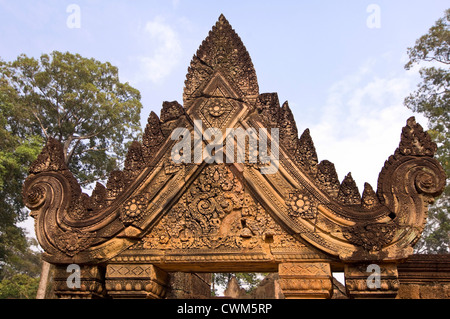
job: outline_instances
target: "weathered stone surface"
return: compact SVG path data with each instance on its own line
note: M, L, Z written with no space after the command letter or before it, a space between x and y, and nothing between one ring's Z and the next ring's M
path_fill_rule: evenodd
M450 299L450 254L438 254L434 255L412 255L406 262L399 265L398 268L400 287L397 298L402 299Z
M169 274L170 278L168 283L169 289L167 295L167 299L206 299L211 297L211 274L207 273L188 273L176 272Z

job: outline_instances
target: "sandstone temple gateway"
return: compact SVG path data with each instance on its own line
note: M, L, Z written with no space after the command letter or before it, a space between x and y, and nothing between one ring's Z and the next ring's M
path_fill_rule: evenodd
M111 172L106 185L97 184L91 196L85 194L64 162L62 144L51 138L31 167L23 189L24 200L34 218L37 238L44 251L43 259L52 265L52 290L57 298L173 298L200 295L208 298L208 274L216 272L263 272L276 273L283 298L333 298L333 272L344 272L346 298L422 298L425 287L433 287L449 298L450 260L445 256L413 256L413 247L421 235L426 222L428 205L443 191L446 179L442 166L433 158L437 146L413 118L408 119L401 133L398 147L381 168L377 186L366 184L361 195L350 173L340 182L333 164L327 160L319 161L308 128L299 136L294 118L287 102L280 106L276 93L260 93L255 71L248 52L228 21L222 14L193 58L186 77L182 106L177 102L164 102L159 116L151 112L142 140L133 142L129 150L123 170ZM171 151L176 141L169 138L175 128L186 128L193 132L195 120L202 120L203 130L214 127L221 130L225 144L226 128L257 128L279 128L279 168L274 174L262 174L260 170L265 164L260 162L226 163L173 163ZM79 288L69 288L67 266L75 263L81 267L81 284ZM368 285L368 265L379 266L378 286ZM180 295L176 293L180 286L198 288Z

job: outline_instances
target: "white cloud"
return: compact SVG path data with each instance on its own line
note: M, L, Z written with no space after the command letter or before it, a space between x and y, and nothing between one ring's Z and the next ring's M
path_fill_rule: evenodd
M137 81L149 80L155 83L159 83L171 73L180 61L181 55L181 42L177 33L171 26L170 24L166 23L162 17L157 17L152 21L148 21L143 29L143 41L148 42L149 45L145 46L149 52L147 52L143 55L138 56L137 60L140 65L139 75Z
M369 182L376 190L378 175L385 162L398 146L402 127L406 125L406 120L413 114L422 126L426 127L426 121L422 116L414 114L403 105L403 101L415 88L418 79L416 70L393 73L380 78L376 64L385 62L386 55L381 57L382 61L369 60L354 73L347 76L333 85L329 90L327 100L324 106L322 115L316 122L309 126L320 161L326 159L334 163L341 181L349 171L358 185L361 193L365 182Z

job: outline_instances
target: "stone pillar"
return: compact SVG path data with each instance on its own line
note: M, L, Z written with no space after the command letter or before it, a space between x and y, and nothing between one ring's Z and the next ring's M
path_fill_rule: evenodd
M392 263L366 264L360 264L354 265L350 264L345 266L344 270L347 295L351 298L357 299L368 298L396 298L399 287L399 282L398 278L397 265Z
M278 271L280 288L286 299L298 299L302 298L307 299L326 299L331 298L333 289L332 284L332 275L329 263L319 262L314 263L283 263L279 264Z
M164 271L153 265L149 264L111 264L107 266L106 273L106 289L109 296L119 299L130 298L137 299L141 298L152 299L161 299L165 297L167 288L168 274Z
M71 265L58 265L54 267L54 275L53 279L54 283L54 294L61 299L96 299L105 297L104 280L104 274L100 268L96 266L86 265L78 265L75 264Z

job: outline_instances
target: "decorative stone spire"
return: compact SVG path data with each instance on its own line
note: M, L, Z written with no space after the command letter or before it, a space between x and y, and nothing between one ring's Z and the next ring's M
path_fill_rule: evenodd
M280 109L280 105L277 93L264 93L259 95L257 102L257 108L262 120L264 121L267 128L272 128L277 127Z
M91 198L94 208L99 209L106 207L107 190L106 189L104 185L98 182L97 181L95 188L92 193Z
M296 157L297 162L304 168L309 172L315 174L317 170L318 158L314 144L312 139L310 135L310 130L306 129L302 134L300 138L298 143L298 147Z
M41 172L50 171L62 171L68 169L64 159L64 154L63 145L57 140L51 137L47 140L47 143L37 158L32 164L29 170L30 173L36 174Z
M379 206L380 204L377 196L371 185L369 183L365 183L361 201L362 208L368 210Z
M124 171L127 175L127 179L131 180L140 173L141 170L145 167L145 163L142 145L141 142L133 141L128 150L128 151L124 166Z
M152 111L148 119L148 122L145 129L143 137L143 147L144 145L143 154L145 159L148 164L152 159L152 158L158 150L160 145L164 142L165 138L162 132L161 128L161 124L159 119L157 115Z
M160 122L165 123L177 119L184 114L184 110L182 106L176 101L169 102L165 101L161 110Z
M202 96L204 87L213 76L218 72L225 77L228 82L236 84L234 89L239 90L238 94L243 99L251 101L255 101L259 94L259 89L256 74L250 56L240 38L222 14L215 25L209 33L208 37L204 40L191 62L186 78L183 99L184 106L187 110L190 105L189 100Z
M292 111L290 109L287 100L281 108L278 120L278 127L280 130L280 141L281 145L285 147L290 154L294 155L298 147L298 132Z
M317 173L316 178L318 182L320 187L327 192L332 197L336 198L338 195L340 184L337 173L335 167L333 163L327 160L323 160L318 164L317 169Z
M401 141L399 146L399 150L402 155L419 156L428 156L433 157L437 149L437 145L431 139L428 133L424 132L422 126L416 122L414 117L410 117L407 121L407 125L403 128L401 136Z
M361 203L361 199L359 191L357 186L353 178L352 177L351 173L348 173L348 174L344 179L340 186L338 196L338 200L347 205L354 205L359 204Z

